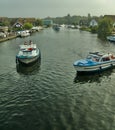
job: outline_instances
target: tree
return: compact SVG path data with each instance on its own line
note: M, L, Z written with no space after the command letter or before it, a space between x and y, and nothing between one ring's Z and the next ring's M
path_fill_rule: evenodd
M111 34L112 30L112 20L107 18L104 18L100 20L97 33L98 33L98 37L103 40L105 40L107 36Z
M43 25L43 21L41 19L37 19L34 24L36 26L42 26Z
M91 33L97 33L98 27L99 26L93 26L95 27L90 27L91 31Z
M25 29L30 29L34 26L30 23L25 23L23 27Z

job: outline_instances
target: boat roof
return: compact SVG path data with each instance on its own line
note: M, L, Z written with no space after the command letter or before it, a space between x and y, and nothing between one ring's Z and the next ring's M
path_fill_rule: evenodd
M21 50L31 48L35 48L36 50L36 44L32 44L28 45L29 44L23 44L25 45L20 45L20 48Z
M99 57L97 58L103 57L101 58L112 56L113 54L112 53L108 53L104 54L99 52L89 52L89 55L93 57Z

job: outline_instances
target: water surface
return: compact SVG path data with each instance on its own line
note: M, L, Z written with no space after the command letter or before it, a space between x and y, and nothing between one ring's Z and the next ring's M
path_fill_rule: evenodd
M77 30L66 29L56 32L50 28L34 34L32 36L25 38L17 38L6 42L0 43L0 130L114 130L115 128L115 69L109 70L101 74L77 76L75 71L73 67L73 62L86 56L88 52L92 51L111 52L115 52L115 46L113 43L109 43L103 42L98 39L96 34L92 34L88 32L84 32ZM39 47L41 51L41 61L39 65L28 68L23 68L18 71L15 63L15 55L18 53L19 45L30 40L34 41Z

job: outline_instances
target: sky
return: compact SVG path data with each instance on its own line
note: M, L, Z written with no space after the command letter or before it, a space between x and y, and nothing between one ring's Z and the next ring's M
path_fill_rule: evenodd
M67 16L69 13L71 16L75 15L86 16L89 14L92 16L110 15L115 15L115 0L0 0L0 17L7 17L11 18L16 17L33 17L37 18L54 17L60 17Z

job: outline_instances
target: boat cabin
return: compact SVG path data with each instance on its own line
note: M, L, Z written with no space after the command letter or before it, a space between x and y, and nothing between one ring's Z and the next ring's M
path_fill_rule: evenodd
M97 52L95 53L89 53L89 56L88 54L87 59L90 59L97 62L109 61L115 59L115 56L114 55L110 53L106 54L102 55L104 54L100 54Z
M105 54L107 55L103 55L100 60L101 62L105 61L109 61L115 59L115 55L114 57L113 54Z

